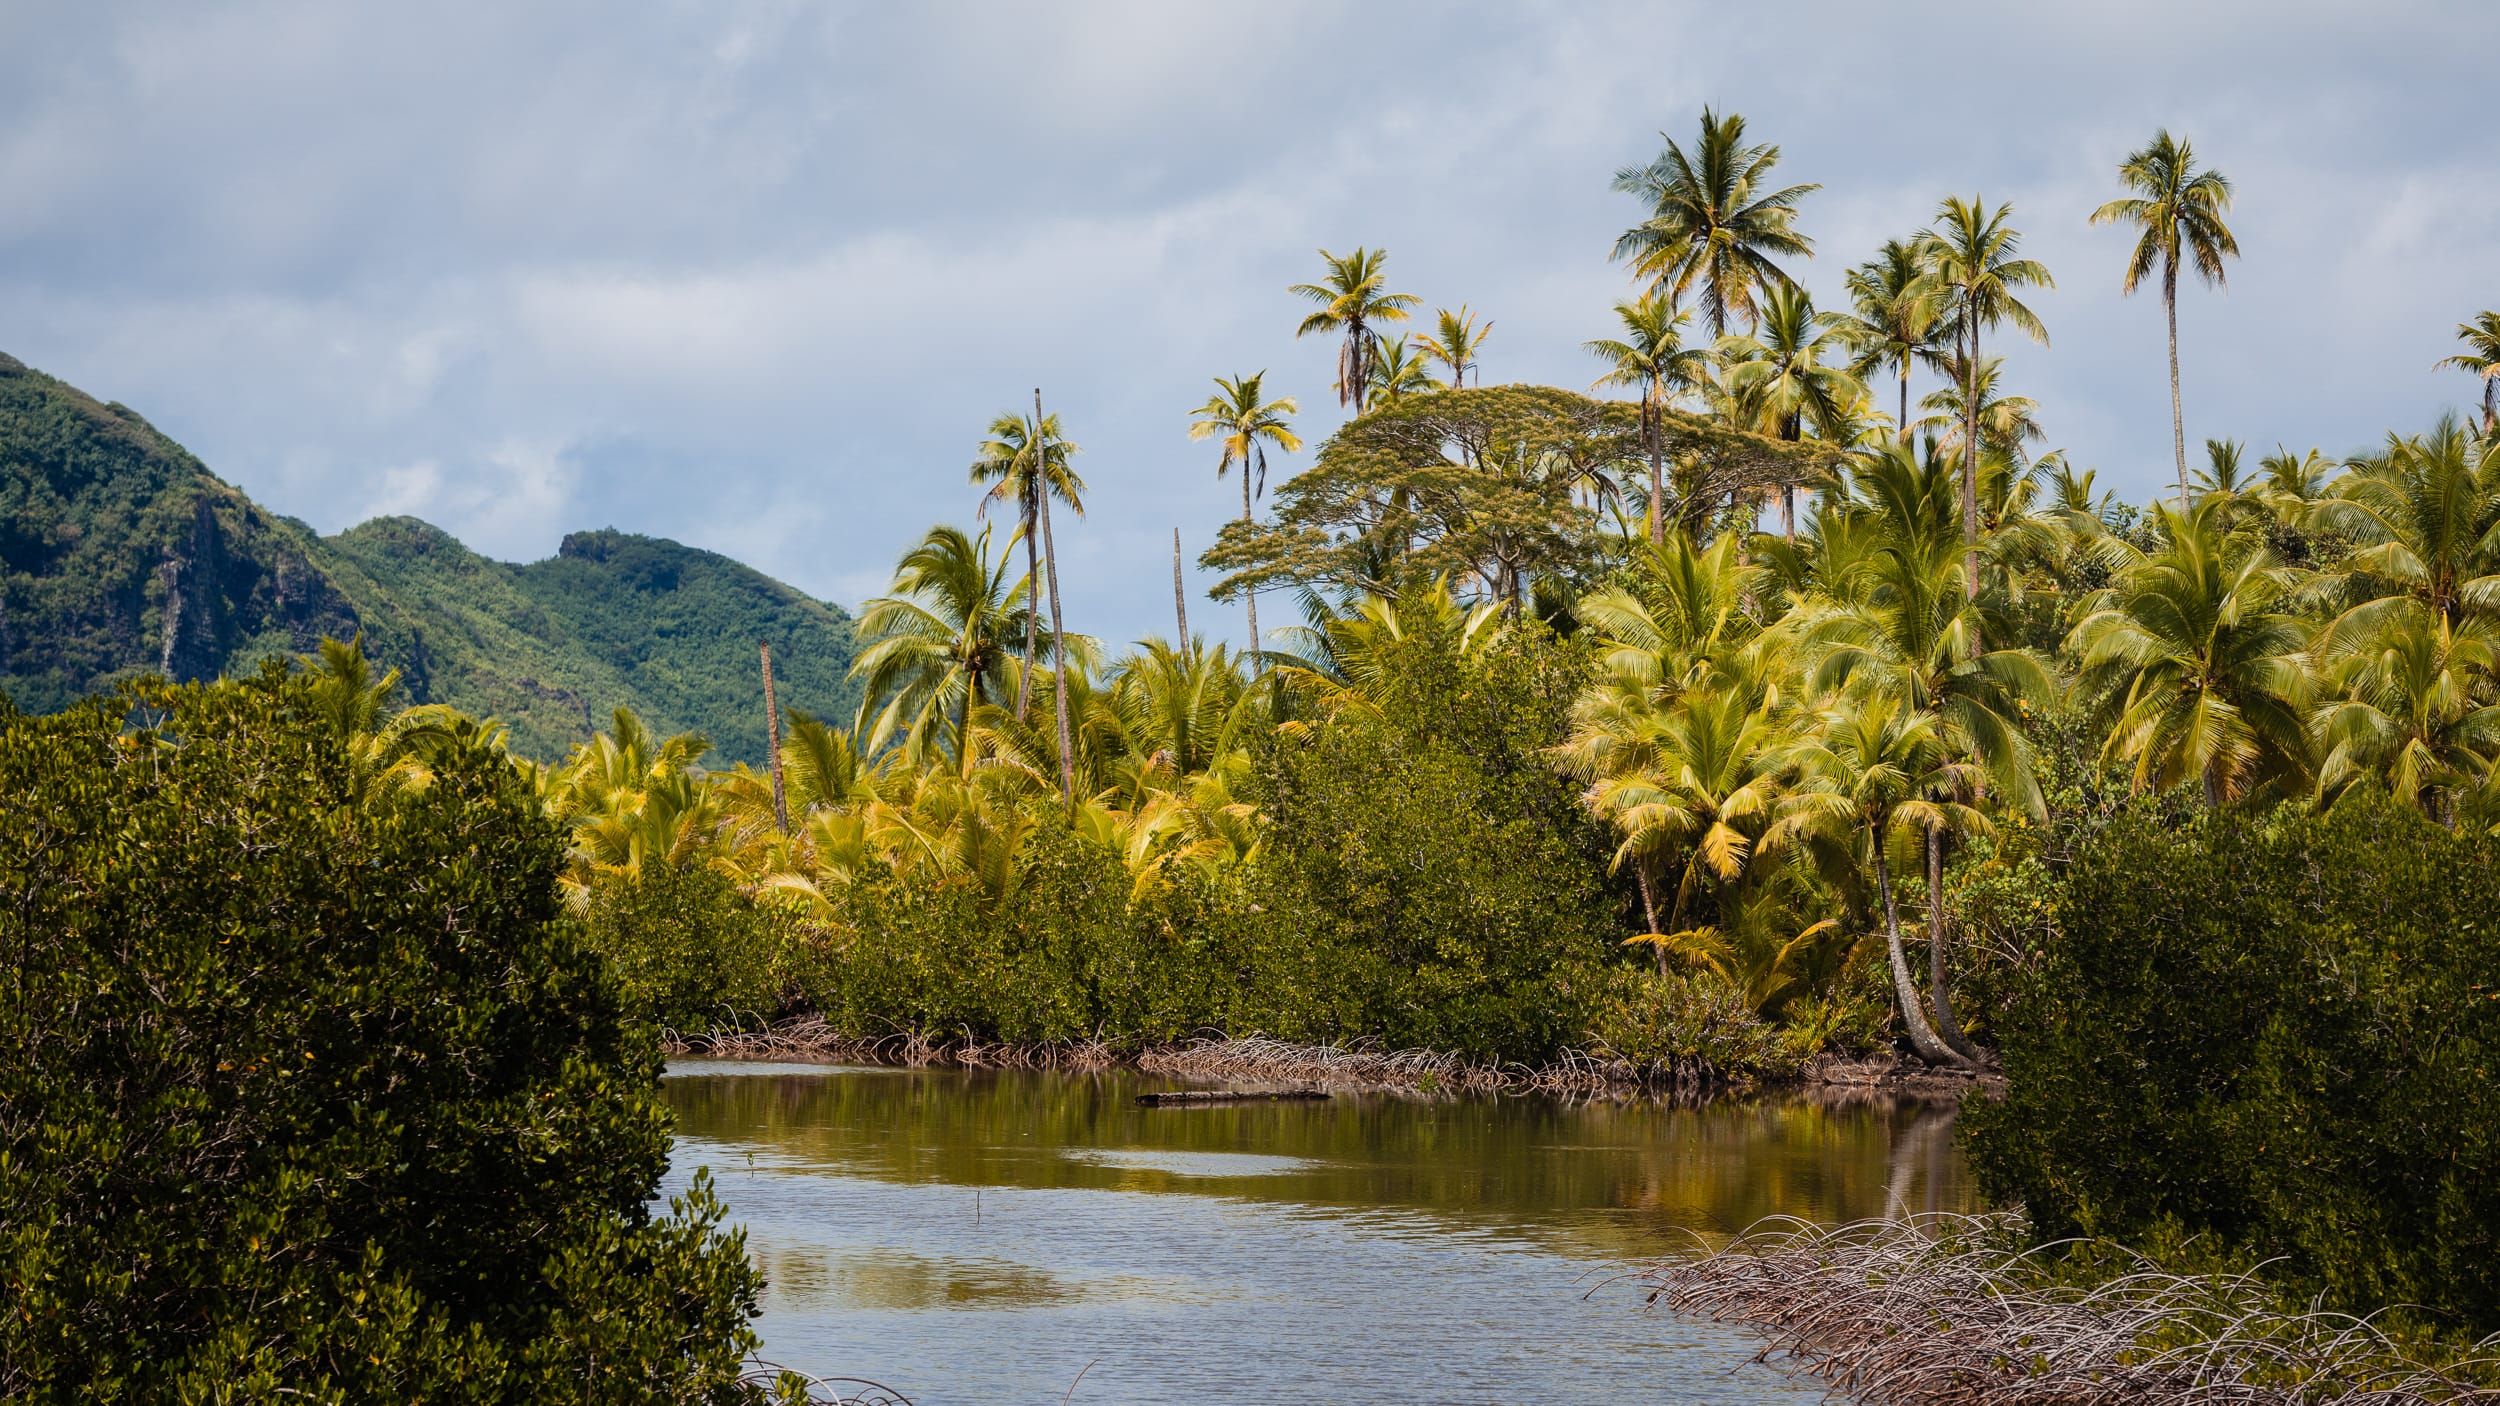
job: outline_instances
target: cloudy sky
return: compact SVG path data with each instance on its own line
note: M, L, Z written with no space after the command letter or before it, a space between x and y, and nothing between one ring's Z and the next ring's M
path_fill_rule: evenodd
M2158 297L2117 294L2126 236L2085 225L2125 151L2167 124L2235 180L2243 258L2225 291L2182 296L2189 433L2348 451L2469 399L2465 377L2430 371L2460 319L2500 301L2500 162L2489 120L2500 5L2456 3L1727 4L836 4L783 0L180 3L0 6L0 349L143 413L261 501L333 532L378 513L415 513L508 560L547 556L567 529L612 525L724 551L846 605L876 592L898 552L932 521L970 518L964 467L987 419L1042 390L1083 447L1091 516L1062 535L1072 625L1118 640L1167 629L1170 531L1199 551L1239 498L1184 428L1214 375L1267 368L1314 442L1335 423L1330 346L1291 337L1318 247L1386 246L1397 288L1494 318L1486 378L1584 385L1626 276L1605 255L1635 212L1608 177L1690 131L1704 102L1744 113L1793 179L1823 183L1802 211L1818 257L1796 270L1828 305L1849 262L1921 224L1948 190L2005 200L2060 286L2036 299L2054 347L2010 349L2013 388L2039 398L2052 441L2136 498L2170 474Z

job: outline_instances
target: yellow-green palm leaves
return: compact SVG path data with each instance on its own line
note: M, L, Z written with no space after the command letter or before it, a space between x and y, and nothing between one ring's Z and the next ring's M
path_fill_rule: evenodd
M1640 200L1648 214L1618 239L1613 257L1631 260L1635 273L1677 305L1698 289L1698 303L1714 337L1726 335L1731 316L1753 320L1760 292L1792 283L1773 256L1811 256L1812 242L1794 229L1798 200L1821 187L1809 183L1775 188L1770 178L1781 157L1777 145L1747 143L1745 118L1732 112L1723 118L1705 106L1697 139L1689 152L1672 138L1653 162L1617 171L1612 187Z
M2346 630L2336 635L2319 665L2330 696L2312 715L2311 727L2323 754L2317 781L2321 795L2330 798L2364 781L2377 780L2394 796L2446 823L2453 823L2460 801L2491 775L2493 758L2500 753L2500 707L2491 703L2489 689L2500 658L2491 623L2477 616L2454 622L2407 597L2377 617L2368 631Z
M1492 331L1493 323L1488 320L1479 325L1467 306L1463 304L1456 312L1445 308L1436 310L1436 331L1416 337L1418 349L1426 356L1443 364L1448 372L1447 386L1454 389L1464 387L1470 372L1476 372L1479 385L1481 378L1478 366L1482 345Z
M2437 368L2461 370L2480 380L2483 433L2488 437L2500 429L2500 312L2487 310L2477 314L2471 321L2459 324L2456 330L2457 338L2466 344L2466 350L2436 362Z
M1242 523L1252 523L1254 493L1263 490L1269 448L1285 453L1297 452L1302 444L1289 419L1299 410L1293 397L1264 398L1264 371L1251 375L1216 379L1217 390L1197 410L1189 431L1192 440L1216 439L1220 450L1219 480L1239 464L1242 495ZM1256 590L1245 591L1250 635L1249 647L1255 657L1262 644L1257 623Z
M850 673L864 683L859 728L871 753L898 739L913 759L934 755L950 742L958 769L971 766L970 717L980 703L1003 697L1014 668L1012 641L1028 629L1031 579L1012 581L1007 556L992 551L988 527L975 537L954 526L936 526L899 561L890 594L865 603L857 630L864 647Z
M2025 288L2055 286L2046 267L2019 255L2021 236L2012 226L2010 203L1988 212L1981 200L1948 196L1939 207L1933 227L1921 236L1915 249L1935 289L1944 297L1943 312L1960 335L1954 368L1964 384L1965 446L1963 481L1963 524L1966 543L1975 549L1979 532L1977 487L1980 433L1975 420L1981 399L1976 382L1981 362L1981 335L1987 330L2007 321L2044 346L2049 340L2044 326L2018 295ZM1977 595L1979 558L1974 550L1968 564L1967 593Z
M1648 534L1652 544L1663 543L1664 472L1662 416L1678 394L1710 383L1712 358L1707 348L1685 346L1680 331L1690 315L1676 308L1668 295L1654 291L1638 299L1614 305L1622 336L1589 341L1584 348L1604 361L1609 369L1591 388L1620 387L1639 391L1643 445L1649 462Z
M1349 255L1337 256L1324 249L1319 251L1329 270L1319 283L1292 285L1289 291L1318 305L1297 328L1296 337L1334 333L1342 337L1335 384L1343 407L1363 410L1378 348L1379 327L1407 321L1418 300L1414 296L1386 291L1385 252L1359 247Z

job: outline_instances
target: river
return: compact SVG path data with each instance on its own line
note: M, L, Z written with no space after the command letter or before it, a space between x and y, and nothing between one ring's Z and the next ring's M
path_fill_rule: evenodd
M1134 1095L1172 1082L1140 1075L678 1062L664 1085L679 1127L670 1191L706 1165L769 1282L759 1326L767 1359L813 1373L874 1379L922 1406L1073 1402L1112 1406L1178 1403L1815 1402L1822 1392L1751 1361L1754 1342L1734 1331L1645 1308L1621 1270L1779 1214L1832 1223L1894 1210L1969 1209L1973 1194L1951 1140L1949 1110L1891 1101L1832 1107L1793 1098L1674 1108L1658 1104L1343 1093L1326 1102L1140 1108Z

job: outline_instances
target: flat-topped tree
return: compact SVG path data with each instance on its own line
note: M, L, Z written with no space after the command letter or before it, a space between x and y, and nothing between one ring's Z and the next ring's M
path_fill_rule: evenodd
M1642 472L1645 446L1638 407L1548 387L1505 386L1446 391L1375 410L1346 424L1322 446L1313 467L1278 487L1273 525L1230 524L1201 562L1226 574L1213 594L1286 586L1353 592L1399 589L1401 583L1446 574L1516 611L1537 576L1580 568L1594 560L1605 539L1596 512L1573 503L1574 487L1594 488L1601 501L1614 497L1624 476ZM1659 441L1696 475L1688 503L1809 480L1816 471L1810 456L1799 448L1662 409L1655 413Z

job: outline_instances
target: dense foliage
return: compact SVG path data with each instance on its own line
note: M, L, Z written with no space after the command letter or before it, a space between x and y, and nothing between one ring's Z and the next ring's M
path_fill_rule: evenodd
M11 965L0 1021L0 1395L12 1400L181 1402L301 1396L318 1401L665 1402L732 1398L758 1282L703 1186L662 1214L651 1200L670 1142L654 1042L561 913L555 881L563 844L510 760L456 729L403 729L385 749L353 731L358 699L335 684L273 673L246 684L141 687L46 718L0 712L0 945Z
M851 625L846 615L728 559L670 542L607 531L570 534L555 558L520 566L488 561L413 518L378 518L331 539L259 507L126 407L100 404L71 387L0 356L0 689L28 711L52 711L121 681L155 673L180 680L249 675L261 660L309 651L323 638L362 638L375 658L400 670L407 698L501 719L519 753L550 760L586 738L616 706L632 706L668 729L700 729L729 756L760 761L767 749L763 708L756 702L757 642L775 644L782 697L797 707L846 712L854 703Z
M1969 1110L1974 1163L1992 1197L2021 1201L2044 1236L2102 1235L2158 1244L2200 1234L2269 1264L2269 1276L2348 1309L2424 1304L2478 1336L2500 1327L2500 1127L2487 1091L2500 1050L2500 925L2488 898L2500 885L2500 839L2450 833L2412 809L2378 797L2318 814L2210 815L2180 829L2156 816L2126 817L2084 844L2056 905L2058 940L2023 978L2003 1029L2008 1096Z

